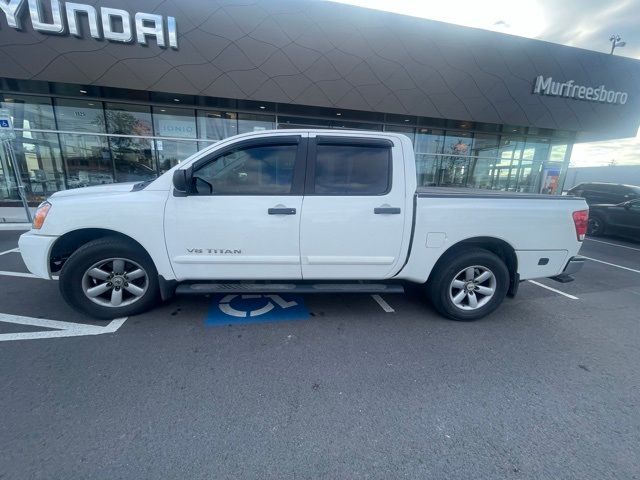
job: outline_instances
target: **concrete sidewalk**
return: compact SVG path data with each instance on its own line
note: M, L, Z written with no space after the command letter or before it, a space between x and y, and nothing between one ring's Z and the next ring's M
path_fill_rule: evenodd
M24 223L28 222L25 210L21 205L16 207L0 207L0 225L4 223ZM35 208L31 206L32 215L35 214Z

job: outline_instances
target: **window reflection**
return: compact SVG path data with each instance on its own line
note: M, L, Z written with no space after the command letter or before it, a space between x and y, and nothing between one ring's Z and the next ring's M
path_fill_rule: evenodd
M469 158L465 158L471 154L471 148L473 140L470 133L465 132L446 132L443 154L445 154L441 157L439 185L450 186L463 186L466 182L469 171Z
M434 155L420 154L416 154L416 168L418 179L418 186L438 186L438 171L440 160L438 156Z
M492 189L493 174L496 163L496 157L498 156L499 140L498 135L476 134L474 138L472 152L472 157L470 161L469 173L466 186L475 188Z
M56 99L55 104L55 111L59 129L65 131L100 133L106 133L105 123L105 119L101 102L93 101L62 99Z
M30 201L40 202L50 195L65 188L62 167L61 155L57 134L48 134L24 132L24 134L14 143L17 161L22 164L23 182L27 187Z
M20 168L21 179L26 188L28 199L34 202L39 202L43 200L49 195L65 188L60 149L57 135L32 131L32 129L45 130L56 130L53 109L49 98L16 95L6 96L0 104L1 108L8 109L13 119L14 126L19 129L25 129L16 131L16 139L12 144L16 159ZM0 199L19 200L15 174L7 151L3 147L0 151Z
M197 142L187 141L157 140L156 139L155 144L158 160L160 175L190 156L197 152Z
M495 169L492 188L502 190L515 191L516 181L518 171L519 163L521 159L524 145L524 138L520 137L512 137L502 136L498 152L499 156Z
M542 167L549 154L550 145L548 140L544 139L527 139L523 152L517 179L516 186L517 191L531 193L537 193Z
M260 115L240 113L238 116L238 133L244 133L261 131L273 129L275 128L275 119L273 116L265 115Z
M63 155L67 171L67 184L69 188L73 188L110 183L114 182L113 175L113 167L107 138L88 135L74 135L66 134L60 136Z
M157 174L151 139L110 136L109 142L115 168L116 182L142 181L154 178ZM107 103L105 113L107 121L107 128L109 133L121 135L153 136L152 120L150 107L123 104Z
M13 118L14 127L28 129L56 130L53 108L51 103L51 99L42 97L15 95L6 95L0 105L1 108L8 109Z
M161 137L186 138L197 138L196 126L195 113L192 109L154 107L153 112L155 135Z
M13 200L18 201L19 199L16 175L11 162L8 150L4 142L0 142L0 200Z
M106 103L105 115L107 120L107 132L113 134L128 135L149 136L153 136L153 127L150 107L126 104Z
M120 181L137 181L151 179L192 155L198 150L236 134L278 128L319 128L381 130L404 133L414 142L418 185L462 186L523 192L556 192L566 174L568 158L571 152L571 139L556 131L551 138L544 138L529 130L530 136L511 130L503 135L411 127L407 124L386 125L338 117L312 118L293 116L274 116L263 112L249 113L157 106L79 99L41 97L32 95L0 94L0 107L10 110L18 136L13 146L24 183L32 201L36 202L60 189ZM0 149L0 199L18 200L15 177L6 152ZM48 133L40 130L73 132L77 133Z
M110 137L109 141L115 166L116 181L120 182L143 181L152 179L157 176L152 146L152 140L116 137Z
M419 186L434 186L438 185L439 179L439 173L440 157L436 154L441 154L444 142L444 132L440 130L436 130L424 128L419 128L416 133L414 150L416 151L416 166Z
M415 148L415 152L422 154L441 154L444 141L444 132L440 130L435 130L424 128L419 128L416 133Z
M388 132L402 133L402 134L406 135L410 139L412 143L415 143L415 131L413 128L409 127L398 126L392 125L387 125L384 130Z
M199 111L198 116L199 136L202 138L217 140L221 140L234 135L238 134L238 128L236 114L232 113L213 111Z

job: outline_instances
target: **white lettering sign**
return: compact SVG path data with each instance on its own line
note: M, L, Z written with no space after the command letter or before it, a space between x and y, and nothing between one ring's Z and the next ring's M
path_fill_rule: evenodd
M163 48L170 47L174 49L178 49L177 26L176 19L172 17L165 17L161 15L137 12L133 16L125 10L103 7L98 10L95 6L57 0L50 0L49 9L51 20L46 19L43 10L42 0L0 0L0 10L4 13L8 26L22 31L22 16L27 5L32 26L34 30L42 33L63 35L67 32L78 38L82 37L80 26L80 17L86 17L89 27L89 35L95 39L104 39L115 42L130 43L134 40L141 45L148 45L148 37L153 37L159 46Z
M597 87L587 87L575 84L575 80L569 80L565 82L554 81L552 77L546 77L539 75L535 80L533 93L543 95L556 96L598 102L613 104L620 104L624 105L628 99L628 93L619 91L607 90L604 84Z

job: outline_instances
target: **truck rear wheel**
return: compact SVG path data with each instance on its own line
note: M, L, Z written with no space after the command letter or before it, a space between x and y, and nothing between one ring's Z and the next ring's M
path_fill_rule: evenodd
M159 286L157 270L148 255L136 245L118 237L107 237L90 242L78 249L64 264L60 275L59 288L64 299L77 310L93 317L103 319L114 319L144 312L156 304L158 300Z
M495 310L502 302L509 288L509 271L502 259L488 250L474 248L467 251L459 250L449 254L439 262L433 272L427 285L427 289L431 302L437 311L448 318L459 321L473 321L482 318Z

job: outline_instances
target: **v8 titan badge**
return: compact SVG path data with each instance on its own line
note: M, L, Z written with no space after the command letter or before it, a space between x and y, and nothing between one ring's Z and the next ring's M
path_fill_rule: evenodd
M217 325L263 323L283 321L290 321L305 320L309 318L309 313L302 298L298 296L286 294L279 295L275 294L232 294L228 295L218 295L214 297L211 307L205 320L206 325Z

